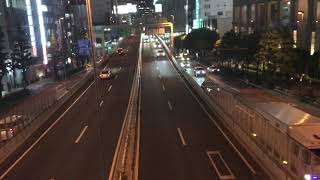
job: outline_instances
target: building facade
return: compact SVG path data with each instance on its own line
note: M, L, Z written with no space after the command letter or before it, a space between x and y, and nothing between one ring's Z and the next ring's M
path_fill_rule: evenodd
M219 32L220 36L223 36L224 33L232 29L233 5L232 6L233 2L232 0L200 0L199 3L200 8L199 12L199 16L201 23L201 27L204 27L216 30L218 32Z
M114 5L117 5L118 1L116 0L115 1L109 0L92 0L92 5L91 3L92 11L92 18L93 24L94 26L99 25L97 26L106 25L110 25L112 20L113 8Z
M289 0L269 1L261 0L263 1L243 0L234 0L234 4L233 27L236 32L241 32L250 33L257 30L279 29L284 28L288 29L296 46L308 50L311 55L316 51L320 49L320 26L319 22L320 16L320 1L314 0Z

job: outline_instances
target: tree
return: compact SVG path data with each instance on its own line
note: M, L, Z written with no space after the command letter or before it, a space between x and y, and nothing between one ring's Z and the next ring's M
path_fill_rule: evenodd
M7 57L7 53L5 51L4 53L5 47L3 44L4 42L3 37L4 39L4 32L3 34L2 30L0 26L0 93L4 90L3 89L3 86L1 82L2 79L7 72L7 65L6 61ZM1 98L1 94L0 94L0 98Z
M22 27L22 26L19 25L17 29L17 35L15 39L15 42L12 54L11 55L13 68L16 72L17 69L21 69L22 71L23 83L24 87L26 87L28 83L27 80L27 75L26 75L28 67L31 65L31 57L30 46L27 33L26 32Z
M221 41L221 47L224 48L238 48L240 43L240 35L234 32L236 31L232 30L227 32L226 32L222 38Z
M306 69L308 69L309 75L317 78L320 78L320 50L319 50L315 52L314 53L309 59L308 64Z
M191 50L202 53L205 51L207 51L212 50L215 44L219 38L219 36L217 32L206 28L200 28L202 29L197 29L188 34L186 38L186 47Z
M259 47L257 53L255 54L255 58L257 61L257 71L259 70L258 66L262 64L262 68L264 74L265 73L266 67L274 73L277 69L279 61L282 55L281 46L281 34L275 31L267 31L261 35L261 38L259 42Z
M185 41L186 35L184 34L182 35L181 35L174 37L174 47L178 50L180 50L186 48L185 45Z

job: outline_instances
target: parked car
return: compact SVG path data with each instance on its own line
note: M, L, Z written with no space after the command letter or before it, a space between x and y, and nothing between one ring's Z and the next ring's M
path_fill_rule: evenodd
M21 115L10 115L12 116L8 116L2 119L0 119L0 138L3 142L4 141L8 140L15 136L17 132L23 128L26 124L27 122L27 118Z

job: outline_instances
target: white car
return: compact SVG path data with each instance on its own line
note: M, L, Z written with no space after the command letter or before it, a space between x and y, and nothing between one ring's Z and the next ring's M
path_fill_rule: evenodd
M220 69L217 67L213 65L212 65L208 67L207 70L209 73L220 72Z
M158 50L157 53L157 57L161 57L165 56L165 54L164 50Z
M157 43L154 43L153 46L155 49L161 49L162 48L161 44Z
M190 62L182 62L180 63L181 67L186 68L190 68L191 64L190 66Z
M181 60L185 60L189 61L191 59L189 57L183 56L182 55Z
M205 76L206 72L205 68L201 67L202 66L198 66L194 68L194 71L195 77L201 77Z

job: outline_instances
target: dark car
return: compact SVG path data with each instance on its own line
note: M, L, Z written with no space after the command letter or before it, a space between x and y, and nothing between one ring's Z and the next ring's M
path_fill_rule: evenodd
M198 67L194 67L194 71L195 77L204 77L206 73L206 72L205 68L204 68L200 66L196 66Z
M117 50L117 54L120 55L124 55L124 51L123 48L118 48Z
M106 80L110 79L114 77L114 75L111 70L104 70L99 74L99 78L102 80Z
M207 91L209 92L213 90L220 91L220 88L219 87L214 81L210 80L205 80L201 85L201 87L202 89Z

